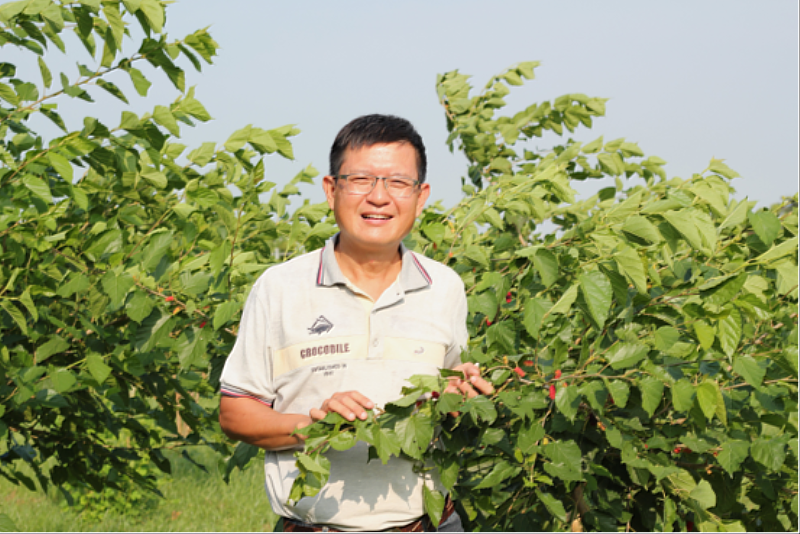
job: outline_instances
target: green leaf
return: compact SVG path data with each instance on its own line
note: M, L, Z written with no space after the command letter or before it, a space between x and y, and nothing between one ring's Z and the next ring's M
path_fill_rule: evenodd
M148 244L143 251L142 260L142 267L144 271L149 271L156 267L161 260L167 253L174 241L172 232L169 231L156 234L152 236Z
M765 253L755 258L755 262L758 263L764 264L789 254L797 254L798 246L798 237L796 236L792 238L772 247Z
M686 379L680 379L672 385L672 399L675 409L679 412L688 412L693 407L696 394L696 389L694 385Z
M54 388L59 393L63 393L70 389L77 381L77 379L73 373L69 370L64 368L60 368L50 377Z
M153 115L153 119L159 124L168 130L173 135L177 137L180 135L180 130L174 115L172 113L167 107L158 105L154 108Z
M541 278L543 284L547 287L549 287L559 279L559 267L557 257L550 251L540 247L533 256L533 262L535 267Z
M58 335L53 335L49 340L37 348L36 353L37 363L41 363L52 356L52 355L62 353L70 347L70 343Z
M86 365L90 373L98 383L103 384L113 369L104 363L102 356L96 353L92 353L87 356Z
M712 159L709 165L709 170L717 173L729 179L732 179L740 176L737 172L731 169L723 161L725 160Z
M126 314L133 320L139 323L149 315L155 305L154 300L142 291L136 291L133 297L126 306Z
M719 321L717 329L717 337L724 352L727 356L731 357L737 348L742 334L742 318L741 314L737 308L731 307L729 314Z
M463 406L463 411L469 413L476 422L480 420L490 424L497 418L497 412L492 402L484 396L479 395L466 401Z
M100 87L109 93L127 104L129 103L127 98L124 94L116 85L112 83L102 79L98 79L96 83Z
M32 192L37 196L49 204L53 203L51 192L49 187L45 181L39 177L27 174L22 177L22 183Z
M699 504L701 509L706 510L715 507L717 502L716 494L709 482L705 480L701 480L693 490L689 493L689 497L695 500Z
M605 408L605 404L608 398L608 392L601 381L594 380L592 381L584 381L579 388L580 393L587 401L592 408L597 412L602 413Z
M580 406L581 396L576 385L571 385L566 387L562 387L556 386L556 397L555 402L558 409L561 413L571 421L574 421L579 407Z
M758 438L752 444L750 450L753 459L761 464L771 472L778 472L784 464L785 456L785 444L777 438L770 439Z
M203 105L198 100L188 97L180 102L180 109L199 121L206 122L212 118Z
M713 344L716 334L715 329L702 320L697 320L693 325L694 331L701 346L704 350L708 350Z
M768 246L772 245L775 240L781 234L781 223L777 216L770 211L762 210L763 211L752 212L748 213L748 219L753 230L761 241Z
M523 426L517 436L517 445L524 454L530 454L539 441L545 436L545 430L538 421L533 421Z
M179 362L182 369L187 369L202 362L207 353L207 339L202 329L196 328L188 328L183 332L179 338L175 348L177 352Z
M658 243L664 240L657 228L645 217L635 215L630 217L626 218L622 226L622 230L652 243Z
M573 467L575 469L580 470L582 461L582 454L578 445L573 441L553 441L544 447L543 452L553 463L563 463Z
M427 485L423 484L423 496L424 508L431 521L433 527L438 527L444 508L445 502L445 498L439 491L429 489Z
M357 440L355 435L351 432L340 432L332 437L329 442L331 446L334 450L342 451L347 450L351 448L356 444Z
M536 488L535 492L539 501L543 503L550 514L560 521L565 522L567 521L567 515L562 502L552 495L548 493L545 493Z
M141 170L141 176L148 182L155 187L159 189L163 189L167 186L168 182L167 177L161 172L151 167L146 167Z
M41 57L37 57L39 67L43 81L43 85L47 88L51 87L52 81L52 75L49 69L46 64Z
M732 301L742 288L748 278L748 274L743 272L736 276L731 277L719 284L714 286L709 289L709 282L713 283L713 279L705 283L700 288L700 295L704 302L718 306L722 306Z
M689 209L664 212L662 215L687 241L693 248L700 250L704 249L703 242L697 227Z
M539 339L539 331L541 327L542 320L551 306L550 301L539 298L531 298L526 301L523 314L523 325L529 334L535 339Z
M4 513L0 513L0 532L19 532L20 530L15 524L9 516ZM23 1L19 3L24 3Z
M32 316L34 323L38 321L39 317L38 311L34 302L30 295L30 288L26 287L24 291L20 296L19 301L24 305L28 312Z
M515 333L508 321L501 321L490 326L487 330L487 342L489 347L498 346L507 352L512 352L514 348Z
M161 33L165 20L164 9L158 0L141 0L139 7L142 12L145 16L152 29L157 33Z
M607 359L613 369L618 370L634 366L640 361L646 357L649 351L649 346L639 343L621 342L611 349Z
M508 479L514 476L519 472L520 468L512 465L505 460L501 460L495 464L491 472L481 480L479 484L474 487L475 490L485 488L498 486Z
M654 339L656 348L664 352L668 352L674 344L678 342L680 337L680 331L675 328L667 326L659 328L655 333Z
M53 151L48 151L47 156L50 163L58 174L61 175L64 180L71 183L73 179L73 169L69 161L63 156ZM49 195L49 190L47 194Z
M609 380L603 379L606 385L606 389L610 392L615 405L620 408L624 408L627 404L630 392L630 388L626 382L622 380Z
M606 276L601 271L590 271L592 272L582 274L579 278L580 288L587 305L594 321L601 330L607 319L613 296L613 292L611 284Z
M216 144L212 142L205 142L198 148L190 152L187 157L191 161L200 167L202 167L208 164L214 156L216 147ZM204 192L213 193L206 189L199 189L191 192L196 195Z
M705 381L697 387L696 391L698 404L707 420L711 420L716 412L719 393L718 385L715 382Z
M746 355L738 355L734 358L733 371L743 377L747 383L757 388L760 387L767 370L761 367L758 362L753 357Z
M139 95L143 97L147 96L148 91L150 86L152 85L138 69L131 67L130 66L127 70L130 77L133 85Z
M127 294L135 284L131 275L127 273L123 273L118 275L112 271L108 271L101 280L104 291L111 299L110 305L114 308L121 306L124 301Z
M729 440L724 442L720 445L720 449L717 456L717 460L722 467L732 476L739 470L741 463L748 457L750 446L749 442L738 440Z
M720 231L730 227L734 227L740 225L746 220L749 210L749 206L747 200L743 200L738 202L734 208L733 208L720 225Z
M0 305L11 317L14 321L19 327L23 334L27 335L27 322L23 313L15 306L11 302L7 300L0 301Z
M424 414L416 414L418 415L399 421L395 427L395 431L399 440L403 451L413 458L422 459L422 454L428 447L433 437L434 428L432 419Z
M216 330L225 325L233 318L240 308L240 303L236 301L227 301L217 306L214 312L213 319L213 328Z
M576 284L571 286L552 307L547 313L549 315L562 314L567 315L577 297L579 286Z
M642 396L642 408L652 417L655 411L661 403L664 389L664 384L658 379L651 377L647 377L640 382L639 386Z
M632 248L626 245L622 245L613 257L621 273L625 275L633 284L639 293L643 294L647 294L647 280L643 263L641 258L637 252Z
M82 292L89 288L91 281L87 276L81 273L75 273L66 284L60 286L56 292L56 294L62 297L68 297L77 292Z

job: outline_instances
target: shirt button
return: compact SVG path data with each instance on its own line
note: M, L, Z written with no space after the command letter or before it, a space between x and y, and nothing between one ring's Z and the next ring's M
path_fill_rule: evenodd
M374 340L373 341L373 347L377 347L378 345L378 340L376 339Z

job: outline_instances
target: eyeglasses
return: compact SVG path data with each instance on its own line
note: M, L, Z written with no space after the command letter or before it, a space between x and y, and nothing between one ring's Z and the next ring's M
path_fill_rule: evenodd
M350 174L348 175L335 175L333 178L343 180L345 190L348 194L359 195L365 195L370 193L374 188L378 180L383 180L386 191L392 196L396 198L408 198L413 194L415 187L421 182L409 178L401 177L380 177L363 174Z

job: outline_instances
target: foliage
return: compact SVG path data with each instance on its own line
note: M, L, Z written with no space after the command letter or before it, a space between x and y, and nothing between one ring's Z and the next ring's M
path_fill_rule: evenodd
M547 152L525 150L524 143L548 130L561 134L604 114L603 100L576 93L529 107L513 116L497 116L511 85L533 78L534 63L523 63L490 80L483 93L472 97L468 77L453 71L438 78L437 90L447 118L450 146L463 151L470 162L464 200L446 212L439 205L427 208L407 244L456 269L467 287L471 342L465 358L480 364L496 389L495 395L464 400L442 392L445 378L416 376L400 400L374 412L366 422L347 423L334 414L302 431L310 435L304 452L297 452L299 473L291 498L315 494L329 475L325 450L350 448L358 439L369 443L375 462L399 454L418 462L421 470L432 463L463 509L471 526L479 530L550 531L584 529L607 531L797 530L797 249L797 196L767 210L754 208L756 202L734 199L729 181L738 175L718 159L689 179L666 179L661 158L645 156L636 144L621 139L583 144L571 139ZM607 177L615 182L585 201L576 201L571 181ZM436 524L445 502L441 494L425 490L426 510ZM548 221L557 230L542 237L537 231Z
M228 485L222 480L224 462L222 456L209 449L193 450L193 457L206 468L207 472L199 470L175 450L164 452L172 464L172 475L158 474L159 488L165 498L156 498L151 494L139 491L147 507L123 512L120 500L125 496L119 492L109 497L107 510L93 516L80 506L66 506L66 499L53 487L47 492L32 492L21 486L16 486L4 479L0 479L0 533L4 528L2 513L6 514L15 526L9 529L34 532L270 532L278 518L271 510L267 497L263 489L264 477L262 469L253 469L234 475ZM103 502L98 500L96 504L98 511ZM20 467L28 473L27 466Z
M731 197L734 172L719 160L688 180L666 178L662 161L623 139L583 144L570 139L547 152L530 151L525 143L548 132L571 132L605 113L604 100L575 93L502 117L508 87L532 78L536 63L522 63L490 80L483 92L473 97L467 77L454 71L438 78L437 91L446 114L450 149L463 151L469 162L463 200L453 208L427 207L407 244L458 271L468 288L470 344L465 357L482 365L498 392L464 402L441 392L441 378L417 376L401 398L364 423L346 424L333 416L311 427L307 450L298 454L300 474L293 498L314 493L326 477L325 448L347 448L359 439L372 444L376 462L398 453L435 468L475 528L490 530L638 529L789 530L797 527L797 197L767 210ZM239 314L250 284L268 266L317 247L335 231L325 203L287 211L290 196L317 173L310 167L280 191L264 179L266 155L292 156L293 126L265 130L248 125L219 146L208 142L191 151L176 142L181 126L211 119L175 62L188 60L197 70L214 58L217 45L204 29L171 43L164 34L165 5L156 0L27 0L0 5L0 46L15 46L37 55L41 84L18 79L15 65L0 62L0 471L12 483L37 487L20 464L26 463L43 488L121 489L132 482L158 492L146 460L168 473L170 448L204 444L231 456L226 475L252 461L254 448L241 444L232 452L217 426L215 393L222 364L235 338ZM79 130L69 130L55 103L70 97L90 101L97 87L128 103L117 76L127 75L140 96L151 86L146 74L161 70L181 93L175 102L139 116L126 110L114 128L88 116ZM65 51L64 30L72 30L93 58L74 82L60 74L58 90L43 55L49 45ZM576 201L572 180L611 178L616 184L583 201ZM65 133L47 141L30 126L41 115ZM424 495L429 514L437 521L445 499L435 491ZM125 35L140 45L132 55L123 52Z
M141 461L151 461L165 473L171 470L163 451L182 445L206 445L231 453L216 421L218 376L235 337L240 310L250 285L264 268L307 248L319 247L332 232L327 205L305 205L288 214L289 196L298 193L297 182L310 182L316 171L310 166L280 191L264 179L265 157L274 153L293 158L289 138L299 132L291 125L269 130L248 126L234 133L221 147L207 142L192 151L177 142L181 126L210 120L210 114L185 85L185 72L175 61L187 60L198 70L215 56L218 45L204 29L172 42L164 32L167 4L156 0L68 1L32 0L0 5L0 46L15 46L36 55L42 82L18 80L15 65L0 62L0 430L0 475L33 489L35 482L18 467L21 461L31 466L41 487L87 487L96 492L127 487L129 479L157 493L154 475L138 468ZM180 93L176 101L140 116L124 110L119 124L108 126L95 117L86 117L78 131L67 128L56 107L69 97L90 101L98 87L127 103L122 87L126 75L139 95L146 95L151 84L145 75L162 70ZM72 32L88 51L94 67L78 63L79 78L71 81L62 72L59 89L43 56L48 45L64 50ZM35 118L44 115L64 132L48 141L31 129ZM139 44L133 54L123 51L123 39ZM268 203L258 201L263 193L271 193Z

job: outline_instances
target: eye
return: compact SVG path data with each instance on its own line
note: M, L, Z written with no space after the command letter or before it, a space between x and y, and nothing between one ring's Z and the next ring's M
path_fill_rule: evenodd
M397 189L404 189L409 188L413 186L413 181L407 179L397 178L392 178L387 180L387 184L390 188Z
M359 186L369 185L373 182L373 178L369 176L363 175L353 175L348 178L348 180L352 185Z

